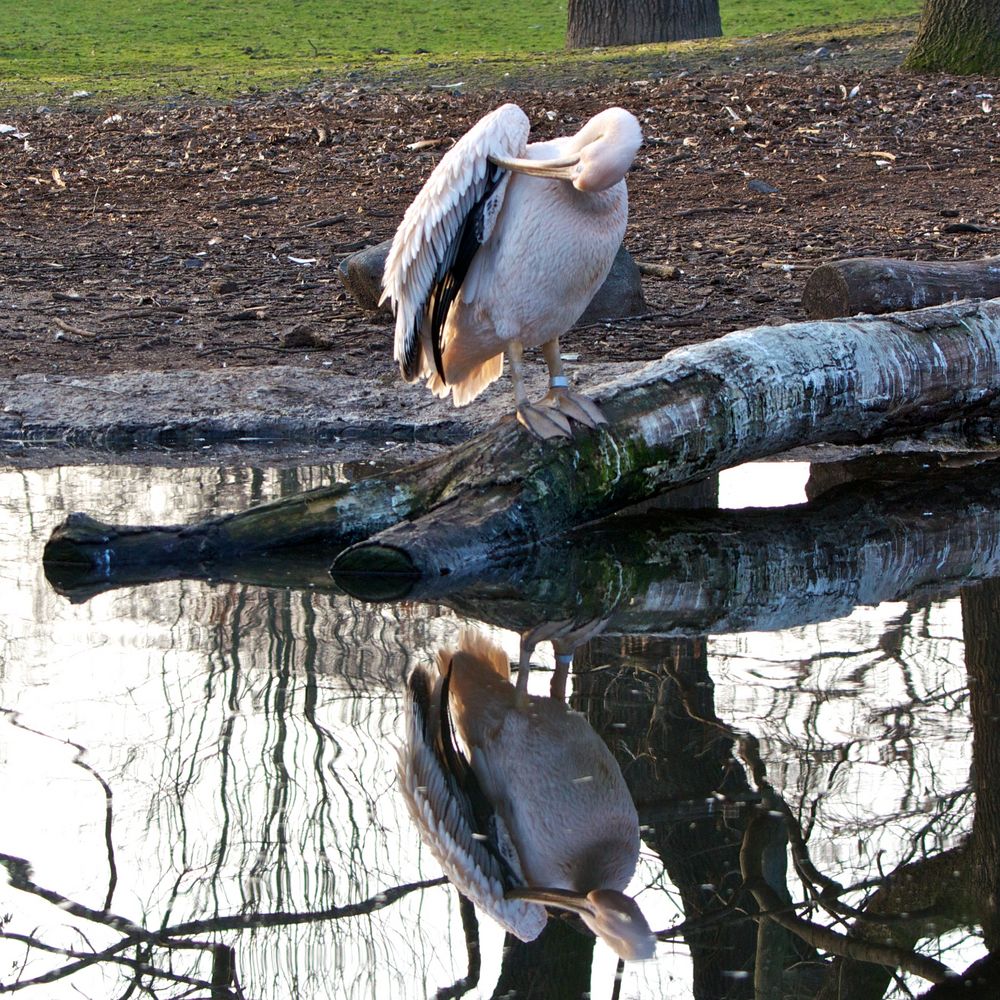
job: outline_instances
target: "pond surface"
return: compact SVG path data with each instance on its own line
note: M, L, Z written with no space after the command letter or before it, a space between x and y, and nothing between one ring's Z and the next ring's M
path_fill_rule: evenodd
M536 943L507 947L498 924L469 914L422 842L396 786L406 676L472 627L493 638L517 662L519 633L566 617L565 600L550 612L536 590L499 585L469 594L365 604L313 573L301 587L187 578L113 590L73 602L48 584L40 557L49 532L73 509L116 523L176 523L310 488L359 471L333 464L288 469L108 465L0 471L0 850L7 877L0 889L0 989L33 998L154 996L275 998L475 996L737 998L821 995L825 979L864 963L830 959L830 941L746 916L762 904L741 887L740 852L752 820L763 877L798 920L844 933L891 872L908 863L919 878L907 908L917 911L974 826L973 733L964 633L995 585L960 586L997 573L996 513L985 501L956 515L975 536L922 539L903 529L831 529L838 541L799 545L797 557L776 550L809 531L805 465L769 465L722 475L721 505L799 504L764 514L765 571L747 567L749 551L732 549L733 526L692 554L673 536L646 543L646 577L616 558L614 600L596 613L585 600L568 697L615 754L636 805L643 844L629 892L661 936L654 961L626 963L618 981L615 953L565 921L552 918ZM940 915L932 929L913 930L907 945L959 972L985 953L976 919ZM894 982L887 971L865 996L903 996L929 987L910 970ZM548 642L536 648L530 689L547 694L554 661ZM911 567L927 549L939 555L929 570ZM845 890L819 901L827 879ZM728 561L723 578L703 559Z

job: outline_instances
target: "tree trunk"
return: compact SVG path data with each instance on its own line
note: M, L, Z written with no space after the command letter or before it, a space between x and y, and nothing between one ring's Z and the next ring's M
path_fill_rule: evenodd
M734 974L753 969L756 931L751 919L719 919L729 908L750 902L741 889L739 849L746 818L746 803L757 800L740 765L732 756L733 741L718 722L714 707L714 685L707 669L707 647L704 639L655 639L631 636L612 638L601 636L576 651L571 706L584 714L615 755L639 812L643 840L659 857L681 899L685 921L691 923L684 940L691 952L694 1000L741 1000L754 997L752 976Z
M821 265L810 274L802 294L802 305L809 318L821 319L917 309L969 298L992 298L1000 296L1000 256L976 261L944 262L924 262L882 258L847 259Z
M962 616L974 736L972 766L975 801L972 844L974 881L973 890L979 902L985 944L992 954L1000 956L1000 644L1000 580L990 580L969 588L962 594Z
M907 69L951 72L966 74L1000 74L1000 4L995 0L925 0L924 12L917 38L904 63Z
M718 0L568 0L567 48L631 45L720 36L722 32Z
M56 530L46 548L46 563L82 563L103 572L130 563L193 564L296 545L342 544L368 538L337 557L338 572L439 576L479 569L492 561L725 468L818 442L851 443L875 440L986 411L1000 393L1000 299L871 319L803 323L741 331L712 342L678 350L641 370L605 386L596 394L611 424L558 442L538 442L512 419L435 459L354 483L337 485L195 525L164 528L118 528L75 514Z

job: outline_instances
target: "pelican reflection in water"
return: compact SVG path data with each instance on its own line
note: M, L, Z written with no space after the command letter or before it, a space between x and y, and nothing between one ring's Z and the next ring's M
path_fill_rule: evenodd
M417 666L408 679L406 743L400 757L400 783L411 814L423 839L459 891L523 942L538 937L547 920L546 906L573 912L624 960L652 957L656 940L636 902L622 892L635 872L640 847L637 812L614 757L583 716L567 708L562 699L528 695L524 669L513 687L506 653L480 635L464 633L456 651L438 651L436 668Z

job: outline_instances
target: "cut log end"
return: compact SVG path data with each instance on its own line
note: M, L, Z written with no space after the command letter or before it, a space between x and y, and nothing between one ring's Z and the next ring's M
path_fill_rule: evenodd
M44 559L46 564L64 564L68 565L83 564L91 565L95 560L95 550L104 550L113 540L117 531L114 527L83 513L73 512L53 532L45 546Z
M807 280L802 297L803 306L810 317L817 319L827 319L850 315L850 294L848 285L842 273L835 265L824 264L814 270Z
M378 543L361 543L346 550L337 557L332 566L330 572L338 586L350 595L367 600L399 600L406 596L415 581L420 579L421 573L407 553L397 547Z

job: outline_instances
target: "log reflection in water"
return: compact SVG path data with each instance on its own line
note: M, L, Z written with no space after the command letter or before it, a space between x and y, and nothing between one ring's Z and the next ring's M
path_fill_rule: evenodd
M609 633L696 635L785 628L842 617L858 605L901 599L930 587L936 593L1000 573L1000 481L991 462L890 483L849 485L827 492L809 504L787 509L658 513L641 519L620 518L593 526L559 542L542 546L532 558L497 567L475 580L453 576L417 585L391 577L346 577L330 582L327 553L281 553L228 566L217 563L184 573L277 586L293 585L340 592L340 586L371 600L414 600L447 604L463 615L522 632L546 621L609 618ZM49 582L72 600L85 600L99 592L145 579L142 570L130 565L99 574L47 560ZM153 572L157 580L178 571L160 567Z

